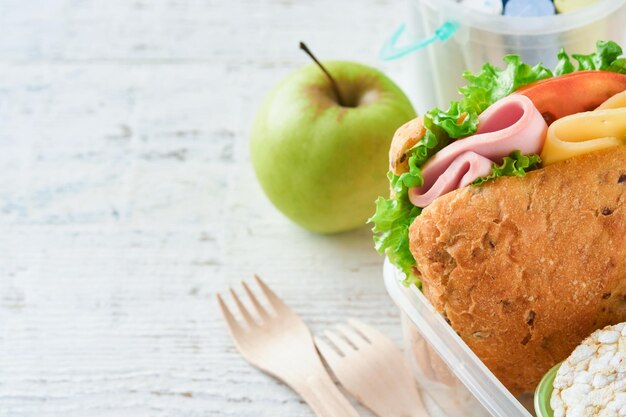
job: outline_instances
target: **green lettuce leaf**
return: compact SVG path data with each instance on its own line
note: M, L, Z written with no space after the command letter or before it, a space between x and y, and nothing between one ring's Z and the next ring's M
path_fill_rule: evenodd
M397 176L390 171L387 175L394 195L390 198L379 197L376 201L376 213L367 221L373 225L375 248L380 254L388 256L391 262L406 274L405 285L414 284L421 288L421 283L413 271L415 261L409 249L409 227L415 218L421 213L421 209L413 205L408 198L408 188L423 186L423 177L420 167L437 152L451 142L451 139L444 130L426 118L425 122L426 132L423 138L412 148L407 151L409 171Z
M568 55L562 48L557 55L558 60L557 65L554 72L556 76L567 74L575 71L574 65L572 64Z
M373 228L375 248L380 254L387 255L392 263L406 274L406 283L415 283L419 288L420 284L413 272L415 261L409 249L409 228L414 219L421 213L421 208L414 206L408 198L408 189L398 177L389 172L388 176L395 194L393 198L387 199L379 196L376 202L376 213L367 221L374 224Z
M487 63L483 65L482 70L478 73L465 72L463 76L469 83L458 90L464 97L461 101L461 108L473 117L477 117L481 112L501 98L505 97L521 87L540 80L552 77L552 72L540 63L532 67L522 62L518 55L507 55L503 59L507 66L503 69L499 68Z
M476 179L472 184L477 185L496 178L504 176L524 176L529 171L537 168L541 162L541 158L537 154L526 155L522 155L520 151L516 150L508 156L503 158L503 162L501 165L493 164L490 175Z
M487 63L483 67L479 73L464 72L463 76L468 82L466 86L460 88L459 91L463 97L460 101L452 101L447 111L435 108L427 112L425 120L444 131L448 137L454 139L468 136L476 132L478 123L478 115L492 104L521 87L540 80L552 77L552 72L541 64L532 67L522 62L518 55L507 55L503 59L507 66L502 69Z
M572 56L578 63L578 70L606 70L622 53L621 47L613 41L598 41L596 45L596 52L587 55L573 54Z
M626 74L626 58L619 58L614 61L608 66L606 70L613 72L624 74Z
M616 43L612 41L598 41L596 44L596 52L587 55L577 54L573 54L572 56L578 65L577 71L590 70L604 70L626 74L626 58L619 58L622 53L622 48ZM574 66L571 62L569 57L562 48L558 55L559 61L554 75L561 75L574 72Z
M460 101L452 101L447 110L435 108L425 114L424 123L426 130L425 136L407 154L410 171L399 176L387 174L395 195L387 199L380 196L376 201L376 212L368 222L373 224L375 246L379 253L386 254L395 265L408 276L404 283L415 283L419 285L419 278L413 274L415 262L409 250L409 226L422 210L413 206L408 199L408 188L423 185L421 168L428 159L445 146L457 139L468 136L476 132L478 124L478 115L495 102L522 87L537 81L581 70L604 70L626 74L626 58L620 58L623 49L613 41L597 41L596 52L586 55L575 54L571 56L577 64L577 69L563 49L558 54L558 63L554 72L540 64L533 66L523 63L517 55L504 56L505 68L500 68L486 63L478 73L465 72L463 76L467 81L467 85L458 89L462 97ZM502 176L521 175L537 166L541 162L537 155L524 155L513 153L504 159L503 164L493 167L492 172L488 177L478 179L475 183L481 183Z
M478 117L468 117L468 110L463 107L461 102L456 101L452 101L448 110L445 111L435 108L426 113L425 120L425 124L428 129L430 124L429 132L435 129L439 129L449 138L458 138L465 137L472 134L477 130ZM441 135L435 135L438 137Z

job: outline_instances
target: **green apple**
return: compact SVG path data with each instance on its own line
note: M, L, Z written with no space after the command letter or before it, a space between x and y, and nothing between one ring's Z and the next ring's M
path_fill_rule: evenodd
M272 203L291 220L309 230L321 233L341 232L362 226L375 210L374 201L378 195L388 195L388 151L395 129L416 116L411 103L397 85L381 72L373 68L353 62L331 61L323 64L336 83L340 93L340 100L329 77L314 63L292 72L271 91L258 111L251 135L251 157L259 182Z

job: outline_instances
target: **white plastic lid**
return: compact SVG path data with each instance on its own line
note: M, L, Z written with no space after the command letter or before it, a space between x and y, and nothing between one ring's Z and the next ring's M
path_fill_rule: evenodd
M625 4L626 0L603 0L584 8L568 13L537 17L521 17L497 15L490 15L470 9L453 0L415 0L427 5L440 13L443 19L458 21L464 26L469 26L496 33L515 35L540 35L561 33L587 25L605 18Z

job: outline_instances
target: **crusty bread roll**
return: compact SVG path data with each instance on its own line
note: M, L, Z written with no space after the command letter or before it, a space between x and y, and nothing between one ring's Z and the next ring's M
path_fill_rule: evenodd
M618 146L563 161L529 173L523 177L504 177L476 186L468 186L439 197L418 216L410 227L410 247L423 283L424 294L469 346L507 387L515 393L533 390L544 373L552 366L567 357L576 346L595 329L626 320L626 146Z

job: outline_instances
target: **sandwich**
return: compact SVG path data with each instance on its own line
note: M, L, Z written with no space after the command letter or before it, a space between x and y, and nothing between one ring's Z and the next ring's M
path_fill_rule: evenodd
M446 111L436 108L398 128L390 147L390 197L376 200L376 211L371 219L376 249L405 274L405 285L416 285L466 343L507 388L516 394L533 390L545 372L568 355L591 331L626 320L626 119L626 60L619 45L611 41L598 41L594 54L570 56L561 49L554 71L540 64L529 66L514 55L504 56L505 68L485 64L479 73L464 73L467 85L459 89L462 99L452 102Z

